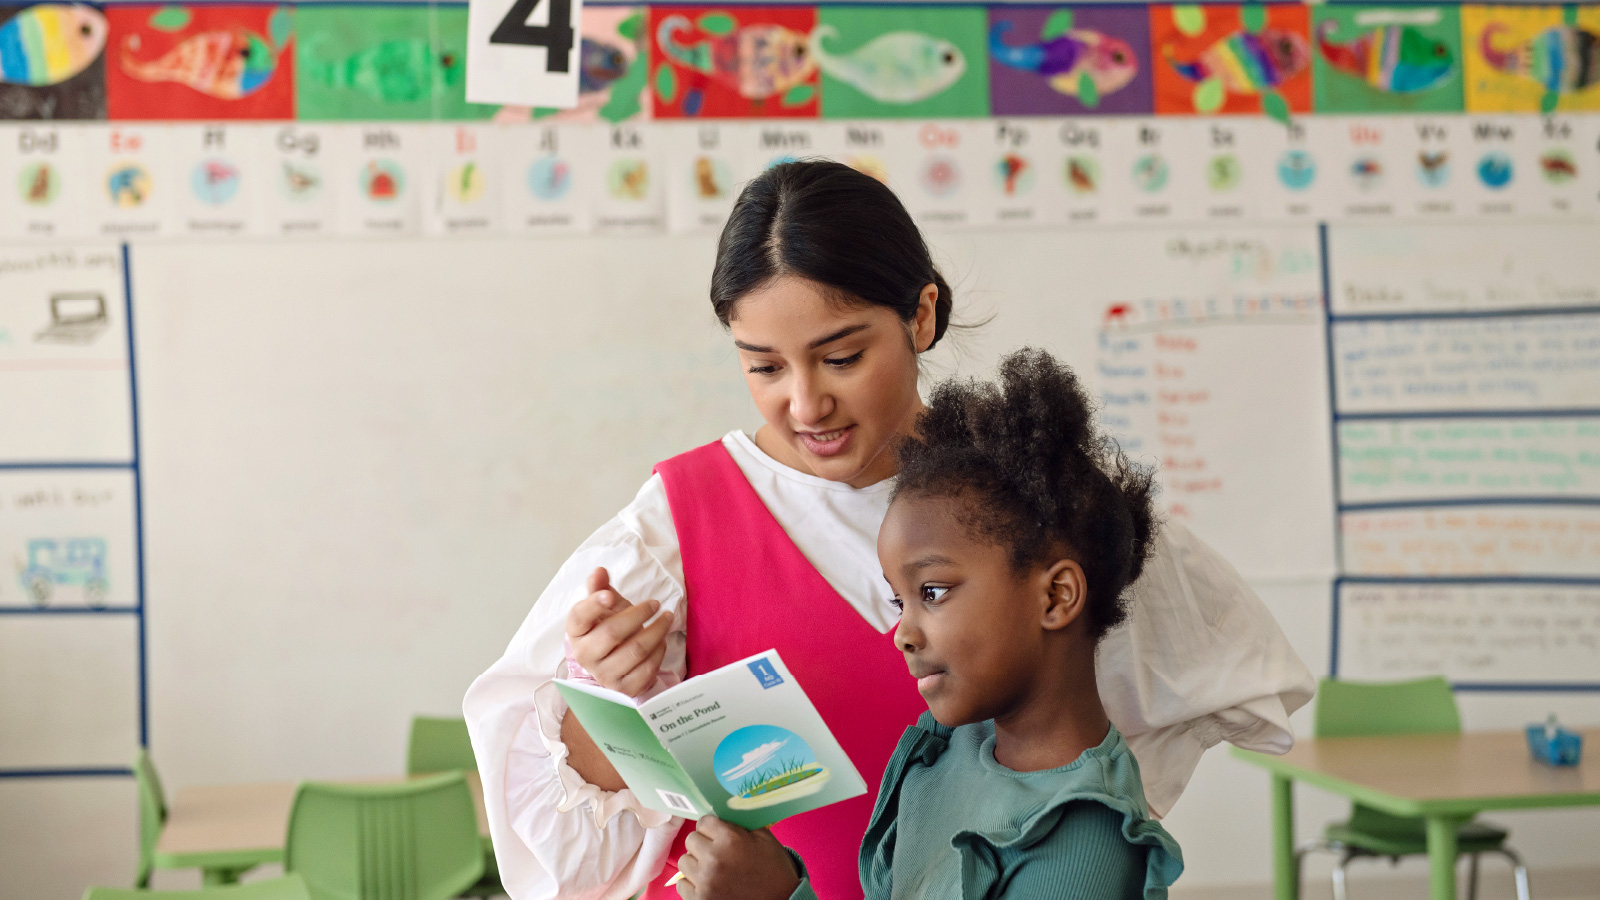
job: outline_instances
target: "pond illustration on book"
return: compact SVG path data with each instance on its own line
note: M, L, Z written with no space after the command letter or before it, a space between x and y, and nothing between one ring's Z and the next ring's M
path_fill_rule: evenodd
M829 770L819 762L811 748L797 735L786 729L769 725L751 725L732 731L719 743L713 755L713 765L718 781L732 796L727 802L732 809L757 809L805 797L819 792L829 779Z

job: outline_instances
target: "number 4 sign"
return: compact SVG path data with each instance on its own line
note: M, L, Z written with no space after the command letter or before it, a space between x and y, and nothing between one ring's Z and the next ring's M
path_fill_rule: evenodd
M581 0L469 0L466 97L470 102L527 106L571 108L577 103L579 72L577 26L581 12Z

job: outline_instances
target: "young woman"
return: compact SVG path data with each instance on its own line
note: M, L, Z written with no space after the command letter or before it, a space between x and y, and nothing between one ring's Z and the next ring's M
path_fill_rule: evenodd
M929 709L903 736L887 767L860 856L860 876L868 899L1162 900L1183 867L1177 843L1149 815L1137 763L1104 708L1096 686L1095 647L1128 613L1125 590L1141 574L1155 531L1150 473L1131 466L1114 443L1095 433L1090 405L1074 374L1042 351L1023 350L1002 361L998 385L951 381L936 387L914 435L898 446L899 476L878 541L879 559L903 612L894 637ZM803 866L764 834L703 818L679 861L688 900L815 900Z
M682 852L681 821L642 807L560 701L550 679L584 674L636 696L776 646L870 786L869 794L779 823L772 833L804 856L815 890L826 900L861 897L855 861L880 776L903 731L926 708L890 635L899 616L875 548L897 469L892 444L910 431L923 406L918 393L918 355L934 346L948 328L953 296L896 195L875 180L836 163L802 162L773 167L746 186L722 234L711 283L712 309L730 331L763 425L751 436L740 431L660 464L630 505L588 539L559 570L501 658L470 687L465 701L503 883L517 900L670 896L662 887ZM1287 714L1308 701L1315 684L1264 607L1229 565L1179 524L1165 527L1133 592L1138 599L1128 623L1107 635L1097 654L1098 688L1106 711L1141 764L1146 799L1157 816L1171 808L1206 748L1222 740L1279 753L1292 743Z

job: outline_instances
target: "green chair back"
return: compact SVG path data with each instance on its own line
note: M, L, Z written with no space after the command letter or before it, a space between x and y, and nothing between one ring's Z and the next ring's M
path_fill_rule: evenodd
M1440 676L1415 680L1385 683L1366 683L1323 679L1319 684L1315 714L1314 732L1317 737L1374 736L1385 735L1459 733L1461 725L1458 707L1448 682Z
M147 749L141 747L137 752L133 767L137 786L139 809L139 857L136 887L147 888L154 863L154 850L167 816L167 808L161 783Z
M451 771L476 769L476 762L465 720L461 718L440 718L417 716L412 719L406 766L407 774L427 774Z
M212 886L197 890L171 891L153 891L118 888L88 888L82 900L312 900L306 882L298 875L289 874L278 878L239 885Z
M477 882L484 869L483 852L472 797L463 773L453 772L399 783L364 785L305 783L300 786L291 809L285 851L284 870L303 875L315 900L450 900Z
M1461 725L1458 707L1448 682L1440 676L1415 680L1381 683L1367 683L1322 679L1318 688L1315 713L1314 732L1317 737L1349 737L1390 735L1460 733ZM1394 841L1424 842L1423 824L1420 819L1396 816L1356 803L1347 826L1354 831Z

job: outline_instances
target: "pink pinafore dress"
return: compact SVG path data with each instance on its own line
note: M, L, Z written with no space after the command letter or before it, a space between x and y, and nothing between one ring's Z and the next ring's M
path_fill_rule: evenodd
M927 708L891 635L880 634L817 572L770 513L720 441L682 454L659 464L681 549L687 600L687 673L692 677L775 647L868 785L864 795L790 818L771 827L775 837L802 856L820 900L859 900L858 851L872 811L883 771L905 729ZM676 898L676 889L661 887L673 874L693 823L686 824L673 844L665 871L644 892L648 900Z

